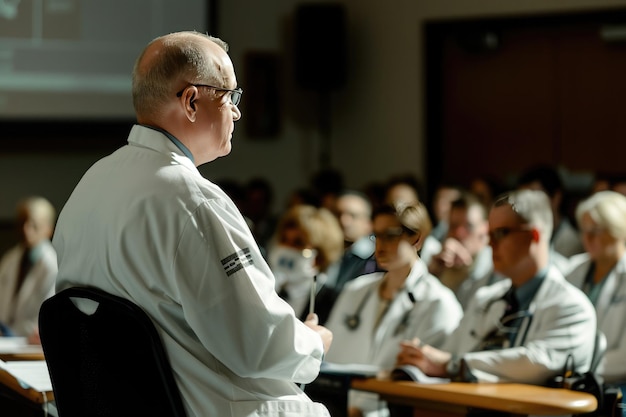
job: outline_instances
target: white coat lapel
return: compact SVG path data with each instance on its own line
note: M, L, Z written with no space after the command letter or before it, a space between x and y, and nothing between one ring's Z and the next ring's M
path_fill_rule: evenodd
M391 338L395 338L400 335L396 332L400 323L406 315L415 306L408 295L408 291L418 291L419 280L422 275L426 273L426 269L424 263L418 260L413 266L408 276L405 281L403 288L399 290L393 300L391 301L387 310L374 331L373 345L372 350L374 354L379 351L385 341ZM378 294L376 296L378 300Z
M604 320L608 309L612 306L615 297L621 296L620 292L620 288L626 278L626 256L623 256L612 271L606 277L600 294L596 302L596 309L598 325Z

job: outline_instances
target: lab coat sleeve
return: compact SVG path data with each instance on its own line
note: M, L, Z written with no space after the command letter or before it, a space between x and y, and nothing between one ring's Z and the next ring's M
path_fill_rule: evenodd
M242 377L278 379L302 383L310 382L318 375L323 353L323 344L320 336L296 318L291 307L276 294L273 275L263 258L245 222L232 203L224 200L215 199L207 201L197 209L189 221L181 238L175 259L175 273L186 320L208 351L232 372Z
M595 313L592 306L582 293L563 293L552 301L543 300L546 306L535 311L526 339L522 345L506 349L466 353L463 357L472 374L480 381L491 382L501 382L512 381L533 384L545 384L547 380L563 371L568 352L572 352L576 364L582 372L588 369L593 351L593 341L596 330Z
M607 382L621 382L626 381L626 362L624 358L626 358L626 332L622 337L620 344L615 349L607 350L603 360L601 373Z
M626 317L626 295L622 289L620 293L616 294L609 307L605 310L601 329L607 338L608 346L599 370L605 381L613 383L626 381L626 330L624 324L624 317Z
M422 309L418 308L414 309L417 316L414 321L416 327L411 329L410 338L418 337L423 344L427 344L436 347L440 347L449 336L457 327L463 315L462 308L453 293L444 286L429 289L437 295L430 299L426 309Z

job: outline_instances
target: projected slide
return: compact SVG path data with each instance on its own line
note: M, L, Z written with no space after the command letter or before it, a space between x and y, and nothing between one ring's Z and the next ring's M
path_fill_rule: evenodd
M130 94L132 69L135 59L147 42L159 35L178 30L195 30L207 33L208 12L206 0L0 0L0 119L111 118L131 118L133 114Z

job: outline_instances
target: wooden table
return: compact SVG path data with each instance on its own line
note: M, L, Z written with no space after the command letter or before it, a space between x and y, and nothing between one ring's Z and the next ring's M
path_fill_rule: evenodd
M44 361L44 355L41 345L34 345L28 344L27 339L22 337L0 337L0 360L6 362L21 361L25 364L29 361ZM52 391L48 391L42 392L25 385L15 378L11 373L4 369L0 368L0 385L16 393L34 403L43 404L54 400L54 395Z
M509 383L494 384L480 383L466 383L456 382L440 384L426 384L403 381L393 381L386 379L369 378L365 379L353 379L351 385L353 389L375 392L390 403L414 406L415 416L426 417L456 417L466 414L469 408L480 408L506 412L516 415L556 415L584 413L594 411L597 406L596 398L591 394L562 389L544 387L532 385Z
M44 360L43 350L41 345L34 345L28 344L27 339L22 337L0 337L0 360L6 361L23 360L33 361L34 360Z

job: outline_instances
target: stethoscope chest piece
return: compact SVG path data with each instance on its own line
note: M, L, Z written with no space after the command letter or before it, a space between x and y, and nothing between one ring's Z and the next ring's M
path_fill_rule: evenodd
M346 326L351 330L355 330L359 327L360 323L360 319L359 314L354 314L346 317L345 322Z

